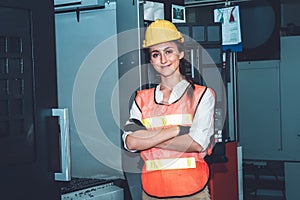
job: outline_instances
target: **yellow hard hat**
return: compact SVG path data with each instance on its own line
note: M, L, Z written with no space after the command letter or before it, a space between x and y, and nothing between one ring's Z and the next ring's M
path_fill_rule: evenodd
M179 32L174 24L167 20L163 20L159 19L156 20L150 24L145 33L145 39L143 42L143 48L147 48L151 46L165 42L173 41L176 40L180 40L183 44L184 40L184 39L183 35Z

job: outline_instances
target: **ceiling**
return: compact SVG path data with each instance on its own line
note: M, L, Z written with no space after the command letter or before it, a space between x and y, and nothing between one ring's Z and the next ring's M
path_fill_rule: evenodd
M184 1L186 5L191 4L198 4L213 3L218 3L218 4L222 3L231 2L246 1L252 1L250 0L184 0ZM294 3L292 4L296 3L299 3L299 0L280 0L282 4L283 3Z
M189 7L187 6L203 5L210 5L223 4L225 5L230 3L230 2L234 3L233 2L250 1L248 0L229 0L231 1L227 0L186 0L184 1L186 6Z

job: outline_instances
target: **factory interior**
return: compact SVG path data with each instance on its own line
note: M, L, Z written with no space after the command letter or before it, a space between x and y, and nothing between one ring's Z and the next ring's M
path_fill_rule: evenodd
M130 108L137 90L153 87L159 81L159 77L147 60L142 47L145 29L156 19L170 20L184 37L186 58L191 64L189 75L201 84L210 87L216 92L216 100L214 132L214 147L211 154L204 157L210 169L208 185L211 200L298 200L300 195L298 182L300 177L300 95L299 91L300 57L300 1L295 0L83 0L0 0L0 190L4 200L28 199L33 200L84 200L142 200L141 159L139 152L127 151L122 140L123 128L130 114Z

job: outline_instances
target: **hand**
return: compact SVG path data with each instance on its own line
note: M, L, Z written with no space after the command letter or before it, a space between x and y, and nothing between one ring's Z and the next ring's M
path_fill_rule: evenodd
M179 126L179 131L178 136L186 134L188 134L190 130L190 126L183 126L179 125L178 128Z

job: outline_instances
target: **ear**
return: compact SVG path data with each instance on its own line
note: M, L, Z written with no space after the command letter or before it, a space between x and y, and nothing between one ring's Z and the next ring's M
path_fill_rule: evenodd
M184 56L184 51L181 51L179 54L179 59L182 59Z

